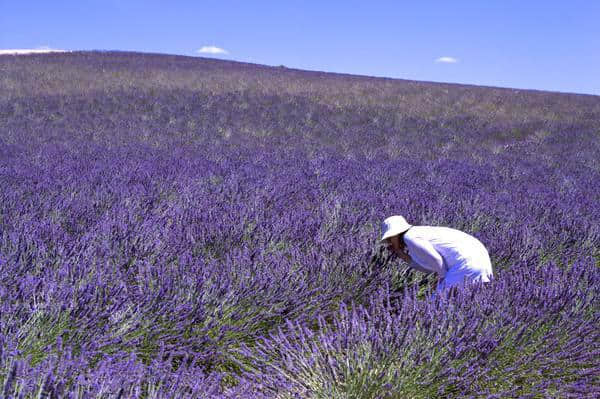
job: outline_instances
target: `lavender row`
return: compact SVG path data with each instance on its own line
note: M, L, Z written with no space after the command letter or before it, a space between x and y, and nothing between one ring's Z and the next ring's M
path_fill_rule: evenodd
M239 351L254 361L243 364L249 377L267 392L286 392L277 397L381 398L385 397L534 397L542 393L557 397L590 397L600 394L597 378L600 368L597 362L600 316L597 310L598 274L588 262L578 262L567 270L551 265L543 269L532 269L526 264L514 265L511 275L483 286L470 286L455 295L438 296L435 300L425 301L416 300L415 295L391 295L388 289L378 292L366 306L340 306L339 312L330 320L320 316L314 326L290 322L271 335Z

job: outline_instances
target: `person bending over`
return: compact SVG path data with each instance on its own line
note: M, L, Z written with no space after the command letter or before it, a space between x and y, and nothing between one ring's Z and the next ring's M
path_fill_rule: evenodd
M402 216L394 215L385 219L382 226L383 234L381 241L387 244L387 249L407 262L410 267L419 271L427 273L436 273L438 277L436 295L448 288L461 286L466 280L488 282L494 277L490 258L487 249L478 239L464 232L447 227L435 226L411 226Z

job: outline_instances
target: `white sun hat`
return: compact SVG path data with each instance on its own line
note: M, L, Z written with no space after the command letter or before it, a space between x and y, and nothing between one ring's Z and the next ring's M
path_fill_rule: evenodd
M390 237L403 233L409 229L413 225L408 224L404 217L399 215L395 215L389 217L384 220L382 225L383 235L380 241L383 241Z

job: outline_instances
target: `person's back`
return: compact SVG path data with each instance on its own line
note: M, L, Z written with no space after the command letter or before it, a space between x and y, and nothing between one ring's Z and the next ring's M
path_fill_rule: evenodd
M479 268L486 270L491 274L491 264L488 252L483 244L476 238L462 231L447 227L429 226L412 226L404 235L405 242L417 239L426 239L442 256L447 266L449 267L458 263L479 264Z
M485 282L489 282L493 275L492 266L488 252L484 245L476 238L462 231L447 227L429 226L412 226L404 235L404 240L409 250L423 240L427 241L443 258L446 274L438 286L438 291L461 283L464 278Z

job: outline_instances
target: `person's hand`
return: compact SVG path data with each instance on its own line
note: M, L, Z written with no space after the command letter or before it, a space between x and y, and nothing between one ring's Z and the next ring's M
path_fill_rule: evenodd
M398 254L398 256L406 262L409 263L411 262L411 258L408 253L404 251L400 251Z

